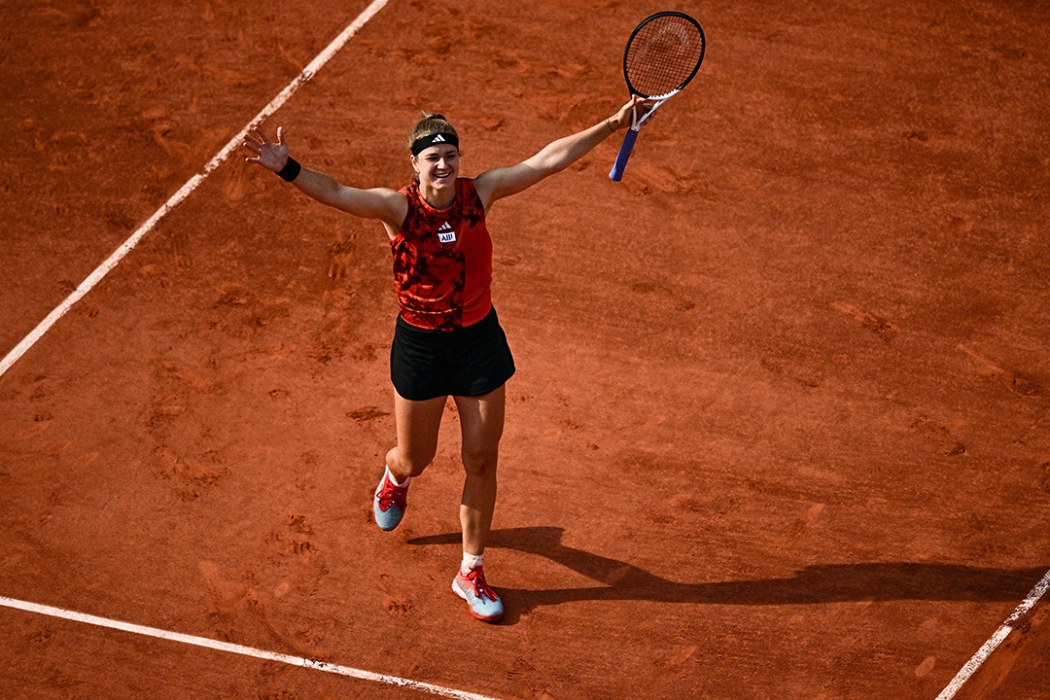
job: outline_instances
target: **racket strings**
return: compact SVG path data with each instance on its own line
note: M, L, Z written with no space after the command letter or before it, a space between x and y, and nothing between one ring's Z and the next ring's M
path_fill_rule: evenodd
M659 97L680 88L693 76L704 54L704 38L702 32L689 21L675 16L658 18L642 26L633 37L625 55L625 72L633 92L646 97Z

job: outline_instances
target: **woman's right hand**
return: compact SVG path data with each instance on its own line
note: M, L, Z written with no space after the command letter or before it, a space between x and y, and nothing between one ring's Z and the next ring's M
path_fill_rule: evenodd
M253 157L245 157L246 162L256 163L276 173L281 171L288 162L288 149L284 137L283 127L277 127L277 142L272 141L259 127L254 127L254 134L246 133L243 143L244 147L257 155Z

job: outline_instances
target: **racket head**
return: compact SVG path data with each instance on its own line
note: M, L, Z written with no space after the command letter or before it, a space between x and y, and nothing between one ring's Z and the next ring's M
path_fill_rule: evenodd
M706 47L706 39L702 28L696 20L684 13L673 11L663 11L649 16L640 23L632 33L627 43L624 55L624 75L630 92L645 98L658 99L668 97L685 87L697 73L703 60Z

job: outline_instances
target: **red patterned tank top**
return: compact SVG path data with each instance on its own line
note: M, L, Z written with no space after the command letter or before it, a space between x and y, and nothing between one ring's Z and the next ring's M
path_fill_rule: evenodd
M484 319L491 309L492 244L486 225L484 208L471 179L458 178L453 203L448 209L441 210L431 207L420 194L417 182L399 191L408 198L408 213L398 235L391 242L395 282L401 316L407 323L420 328L438 330L453 330L472 325Z

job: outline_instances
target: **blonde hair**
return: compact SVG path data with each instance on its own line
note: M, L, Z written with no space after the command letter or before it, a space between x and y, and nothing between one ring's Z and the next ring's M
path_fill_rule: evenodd
M440 133L450 134L458 138L457 132L443 115L424 111L422 119L419 120L412 131L407 141L408 148L411 149L413 145L418 139Z

